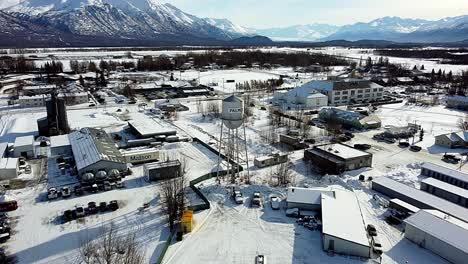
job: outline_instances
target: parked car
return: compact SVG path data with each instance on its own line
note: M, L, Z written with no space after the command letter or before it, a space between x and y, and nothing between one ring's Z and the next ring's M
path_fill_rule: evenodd
M119 182L118 180L115 184L116 188L124 188L125 187L123 182L119 180Z
M421 151L422 149L422 147L414 145L412 145L411 147L410 145L410 150L417 152Z
M397 141L393 138L384 138L384 141L387 143L392 144L396 142Z
M350 138L354 138L354 134L350 132L344 132L344 135L350 137Z
M270 204L272 209L275 210L279 210L280 208L281 199L279 197L275 196L271 196L270 199Z
M237 204L243 204L244 200L242 193L239 188L240 187L233 187L232 196L234 200L236 203Z
M84 191L82 187L83 186L78 185L74 187L74 191L75 195L79 196L82 195L83 195Z
M300 210L297 208L291 208L286 210L286 216L290 217L294 217L296 218L300 217Z
M367 231L370 237L371 236L377 236L377 231L374 225L370 224L368 224L367 227Z
M72 210L65 210L63 214L63 218L64 222L68 222L73 220L74 219Z
M84 217L85 215L85 213L84 206L81 205L77 205L75 208L76 217L79 218Z
M258 255L257 254L255 263L258 264L266 264L266 257L263 255Z
M96 205L96 202L89 202L88 205L88 213L90 214L94 214L98 212L98 209Z
M105 202L101 202L99 205L99 209L101 212L105 212L107 209L107 203Z
M7 233L0 234L0 242L3 243L7 241L10 237L10 233L9 232Z
M409 142L401 141L397 144L401 147L406 148L410 146Z
M369 144L354 144L354 148L360 150L369 150L372 146Z
M93 184L91 187L91 192L95 193L95 191L96 193L99 189L97 184Z
M67 198L71 196L71 192L69 187L62 187L61 192L61 194L63 198Z
M52 188L54 187L50 188L49 188L47 197L48 197L49 200L56 199L58 197L58 193L56 189L57 188Z
M118 209L119 209L118 201L116 200L112 200L111 202L110 200L109 207L108 205L109 209L111 209L113 211L117 210Z
M111 190L112 188L109 181L104 181L104 185L103 183L104 187L104 190L107 191Z
M372 239L372 247L374 252L378 254L382 254L383 252L382 245L380 241L377 237L378 236L373 236Z
M461 159L452 154L444 154L442 159L443 161L456 164L456 163L460 162Z
M254 192L252 197L251 204L252 206L256 206L260 207L261 205L261 196L259 192Z

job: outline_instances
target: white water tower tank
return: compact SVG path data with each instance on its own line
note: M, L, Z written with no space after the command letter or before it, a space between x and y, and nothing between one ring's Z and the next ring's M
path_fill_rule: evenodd
M222 101L222 112L221 117L225 126L231 129L235 129L239 128L242 124L243 123L244 111L244 105L243 100L236 96L233 95L226 98Z

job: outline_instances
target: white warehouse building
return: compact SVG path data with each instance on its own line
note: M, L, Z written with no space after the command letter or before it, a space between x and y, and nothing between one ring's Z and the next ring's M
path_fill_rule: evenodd
M279 91L275 92L274 97L274 101L279 105L287 105L288 107L302 109L318 109L328 105L328 97L325 95L320 93L316 90L306 84L305 85L295 88L289 91Z
M290 91L293 96L295 94L293 90L299 89L299 91L314 91L325 95L328 100L328 105L338 106L341 105L346 105L360 103L366 103L383 99L384 88L377 84L367 80L357 79L344 79L340 80L316 80L308 82L300 87Z
M449 216L436 210L420 210L405 220L405 237L414 243L438 255L452 263L457 264L467 263L468 255L468 224L465 222L456 218Z

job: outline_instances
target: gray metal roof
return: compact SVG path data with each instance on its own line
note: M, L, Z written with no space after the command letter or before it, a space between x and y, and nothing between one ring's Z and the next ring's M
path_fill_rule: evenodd
M464 182L468 182L468 174L442 166L433 163L425 162L421 167L421 169L425 168L426 169L440 173L444 175L446 175Z
M78 171L102 160L119 163L126 163L122 155L115 145L111 138L103 131L101 130L90 128L84 128L79 131L72 132L69 137Z
M405 223L415 227L420 230L436 238L461 250L466 253L468 253L468 230L448 221L428 212L424 210L421 210L404 220Z
M0 158L4 156L5 153L8 148L8 143L4 142L2 143L0 143Z
M162 168L164 168L176 166L180 166L181 164L179 160L173 160L171 161L167 161L155 162L143 165L145 166L143 167L147 170Z
M418 201L424 204L433 209L436 209L454 217L458 218L468 223L468 209L438 197L417 189L396 181L386 177L377 177L373 179L372 187L374 190L374 183L375 183L399 193L400 195L399 199L403 200L411 204L411 201L406 200L400 196L405 196ZM429 208L420 208L423 209L431 209ZM394 196L389 198L395 198Z
M434 178L428 178L422 181L422 183L424 183L428 185L436 187L436 188L444 190L451 193L465 198L468 199L468 190L458 187L458 186L447 183Z

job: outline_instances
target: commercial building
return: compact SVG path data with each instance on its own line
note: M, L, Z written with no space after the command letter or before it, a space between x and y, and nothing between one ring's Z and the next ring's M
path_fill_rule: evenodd
M174 160L170 161L167 161L157 162L146 164L144 166L144 175L147 176L149 181L155 181L174 178L179 177L180 175L181 164L179 160Z
M35 156L34 136L30 135L31 136L26 136L18 137L15 139L14 146L14 157L34 158Z
M25 86L22 88L24 96L31 96L38 95L49 94L55 91L55 90L59 88L55 85L34 85L30 86Z
M131 130L138 138L149 138L157 136L167 136L176 135L176 130L171 126L167 123L160 121L157 122L155 121L146 122L135 120L133 121L127 122Z
M86 92L66 92L58 94L58 98L63 99L66 105L72 105L81 104L85 104L89 102L88 93Z
M143 149L133 150L122 152L122 154L125 159L127 163L136 164L144 163L153 161L157 161L159 159L160 149L154 148L146 148L148 149Z
M51 96L42 94L43 95L24 96L19 96L18 100L18 104L19 104L21 108L37 107L41 107L45 106L45 103L48 98Z
M448 96L446 100L446 104L448 108L454 108L464 110L468 110L468 97L462 96Z
M336 106L370 102L382 100L383 98L383 87L371 81L359 79L344 79L340 80L326 80L312 81L303 85L304 89L312 89L327 96L328 98L328 105Z
M468 131L461 131L459 132L454 132L435 136L435 145L442 146L444 147L453 149L454 148L466 148L468 145Z
M408 214L412 214L418 212L420 209L414 206L399 199L395 198L389 201L389 208L391 208L403 213Z
M110 137L102 130L91 128L84 128L78 131L75 131L69 134L69 138L71 145L75 162L79 176L89 172L95 174L99 171L106 171L108 174L111 170L116 169L122 172L127 169L126 161Z
M438 210L456 218L460 219L468 223L468 209L428 193L398 182L387 177L378 177L373 179L372 184L372 189L385 195L391 198L397 198L421 209L433 209Z
M321 209L321 199L322 193L333 195L333 191L329 189L323 188L309 188L289 187L288 189L286 201L287 205L287 208L297 208L301 210L309 210L313 211Z
M452 202L464 207L468 208L468 190L459 187L433 178L427 178L421 182L420 189L426 192L441 198Z
M50 137L50 150L51 156L72 156L72 153L73 154L71 145L68 134L63 135L55 136Z
M362 257L369 257L371 249L359 203L354 193L347 191L340 191L336 190L331 194L322 194L321 199L323 243L323 249L331 252Z
M455 170L450 169L433 163L425 162L421 168L421 175L434 178L447 183L457 186L466 190L468 190L468 174Z
M306 149L304 153L304 159L312 162L313 165L322 173L335 174L339 174L349 170L354 170L366 167L372 167L372 154L359 150L343 144L327 144L325 145L315 146L310 149Z
M276 105L284 106L289 108L302 109L318 109L324 107L328 105L328 97L325 95L320 93L316 90L306 84L305 85L298 87L288 91L278 91L274 93L274 101Z
M258 157L254 159L254 165L259 168L263 168L269 166L278 165L276 164L284 163L288 161L288 154L286 153L273 153L271 154L266 156Z
M0 157L0 180L7 180L16 178L18 175L19 159L17 158L6 158L2 157L1 159Z
M467 224L444 214L433 212L426 210L421 210L404 220L405 226L405 237L414 243L433 252L450 262L456 264L462 264L467 262L468 256L468 229Z
M322 109L319 113L319 118L328 122L332 121L342 125L342 126L346 128L367 129L372 129L381 127L381 119L374 115L367 116L351 111L344 110L337 108L328 107Z

